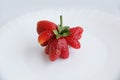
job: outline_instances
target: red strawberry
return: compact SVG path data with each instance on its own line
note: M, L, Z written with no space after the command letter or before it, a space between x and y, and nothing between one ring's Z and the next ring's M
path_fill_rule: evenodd
M49 59L52 61L54 61L60 56L61 52L61 51L58 47L58 40L57 39L53 40L51 43L50 41L48 53L49 55Z
M62 52L58 49L52 49L50 50L49 54L49 58L51 61L55 61L58 57L59 59L59 57L61 53ZM52 50L54 50L54 51L50 51Z
M38 41L41 45L42 46L48 45L47 44L48 42L53 36L54 35L53 32L49 31L45 30L47 31L44 31L39 34Z
M78 26L77 27L71 28L70 29L70 36L71 36L75 39L79 40L81 37L83 30L84 29Z
M68 44L72 47L76 49L79 49L81 46L78 40L73 38L74 37L68 36L70 37L66 37L66 40Z
M46 47L45 48L45 53L48 54L49 54L49 48L51 43L51 41L52 43L55 38L55 36L53 36L49 41Z
M60 16L60 24L58 26L54 23L46 20L39 21L37 24L37 33L39 34L38 41L41 45L42 46L46 46L45 51L45 53L49 55L49 59L52 61L54 61L58 58L60 57L64 59L68 58L69 56L69 52L68 45L69 45L74 48L77 49L79 49L81 46L78 40L81 38L83 30L84 29L79 26L73 28L69 28L69 26L63 26L62 21L62 16Z
M66 37L66 40L69 45L76 49L79 49L81 46L78 40L81 38L83 30L81 27L77 26L78 27L70 28L70 35Z
M46 20L41 20L43 21L39 21L37 24L37 33L39 34L43 31L47 30L51 31L56 29L57 25L54 23L50 21Z
M67 59L69 56L69 52L68 45L65 39L66 38L59 38L58 41L59 48L61 49L61 53L60 57L64 59Z
M69 52L67 43L65 39L63 38L58 38L60 39L56 39L51 42L49 46L49 52L48 50L49 54L49 57L51 61L55 61L59 56L64 59L68 58L69 56Z

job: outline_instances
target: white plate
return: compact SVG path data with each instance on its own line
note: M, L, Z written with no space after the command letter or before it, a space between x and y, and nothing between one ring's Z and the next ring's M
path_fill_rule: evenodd
M0 28L0 72L2 76L3 80L117 80L118 76L119 76L120 66L120 48L120 35L119 37L120 31L120 18L95 10L81 9L70 9L58 10L48 9L50 10L46 10L30 13L20 17L12 21ZM80 41L82 46L81 49L75 50L77 49L70 48L70 58L65 60L59 59L54 62L50 62L47 55L44 54L44 48L40 47L37 41L36 25L37 21L44 19L47 19L52 21L56 23L59 23L59 15L62 14L64 19L64 25L76 26L79 25L83 27L84 29L83 37Z

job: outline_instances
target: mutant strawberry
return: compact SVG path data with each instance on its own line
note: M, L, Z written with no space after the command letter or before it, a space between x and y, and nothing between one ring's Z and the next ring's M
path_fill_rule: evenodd
M63 59L67 59L69 56L69 52L68 45L69 45L74 48L77 49L79 49L81 46L79 40L81 37L83 32L83 28L82 28L79 26L77 26L73 28L69 28L69 26L63 26L62 17L61 15L60 18L60 23L61 24L57 25L55 23L45 20L39 21L37 24L37 33L39 34L38 41L41 45L42 46L46 46L45 49L45 53L48 54L49 58L51 61L55 61L57 58L61 57Z
M66 38L62 38L62 37L58 39L54 39L51 43L50 41L49 48L47 46L47 52L49 55L49 57L51 61L55 61L59 56L64 59L68 58L69 56L69 52L67 43L65 39Z
M51 31L56 29L57 25L54 23L50 21L46 20L41 20L43 21L39 21L37 24L37 33L39 34L43 31L47 30Z
M53 36L54 35L53 32L47 30L45 31L44 31L39 34L38 41L39 42L41 46L45 46L49 43L48 42Z

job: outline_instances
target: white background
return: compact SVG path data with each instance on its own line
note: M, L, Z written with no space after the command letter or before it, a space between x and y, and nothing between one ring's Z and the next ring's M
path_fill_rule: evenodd
M54 8L52 9L56 8L54 9L70 8L86 8L95 9L106 12L107 13L117 16L120 16L120 0L0 0L0 27L5 24L11 20L12 20L19 16L26 14L30 12L44 10L42 9ZM0 79L1 80L1 77Z
M27 13L32 12L37 10L38 11L42 9L53 8L59 8L57 9L62 8L60 9L65 8L86 8L95 9L110 13L111 14L118 16L120 16L120 0L0 0L0 26L4 25L5 24L11 20L12 20L18 16L23 15Z

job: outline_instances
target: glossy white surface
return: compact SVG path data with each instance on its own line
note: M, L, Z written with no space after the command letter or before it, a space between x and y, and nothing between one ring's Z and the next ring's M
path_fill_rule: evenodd
M40 11L27 14L16 19L3 26L0 30L0 62L0 68L1 74L4 80L41 80L39 79L46 80L97 80L117 80L119 76L120 66L120 53L120 49L119 51L120 45L120 36L119 38L120 30L120 18L100 11L99 10L83 9L49 9L47 10L42 10ZM83 47L79 50L77 50L70 48L70 58L66 60L58 59L58 60L54 62L50 62L48 58L44 53L44 51L42 47L40 47L37 41L36 24L37 21L43 19L48 19L56 23L59 23L59 15L62 14L64 18L64 24L66 24L72 26L81 25L84 29L83 37L80 41Z

